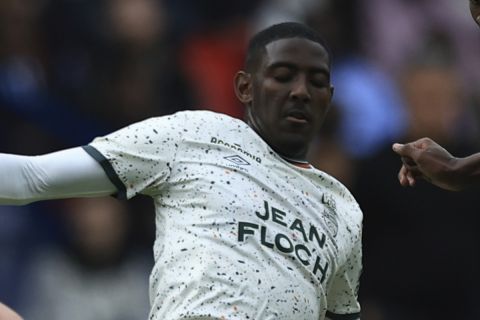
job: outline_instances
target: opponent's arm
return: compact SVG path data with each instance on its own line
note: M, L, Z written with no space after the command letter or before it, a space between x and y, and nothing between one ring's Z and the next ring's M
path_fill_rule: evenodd
M0 303L0 320L22 320L22 318L15 312L4 304Z
M25 156L6 154L0 154L0 204L21 205L40 200L79 197L89 197L110 195L116 192L116 188L109 179L99 163L90 156L82 148L78 147L40 156Z
M423 138L416 141L405 144L393 144L393 150L402 157L403 164L399 172L398 176L400 184L404 186L414 186L418 178L422 178L443 189L454 191L459 191L476 185L480 185L480 152L464 158L453 157L448 151L432 140L428 138Z

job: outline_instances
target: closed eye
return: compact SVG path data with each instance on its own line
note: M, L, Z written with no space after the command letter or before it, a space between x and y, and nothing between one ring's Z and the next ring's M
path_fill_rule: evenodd
M290 68L286 67L279 67L275 69L274 69L272 73L273 78L276 80L280 82L286 82L290 81L293 77L293 72Z
M314 85L313 86L320 88L328 87L329 85L330 84L326 81L323 81L313 80L310 82Z
M293 78L289 75L282 75L280 76L274 76L274 79L278 81L279 82L284 82L282 83L290 81Z
M327 87L331 84L330 83L328 76L323 73L318 73L314 75L313 74L311 81L312 85L316 87L321 88Z

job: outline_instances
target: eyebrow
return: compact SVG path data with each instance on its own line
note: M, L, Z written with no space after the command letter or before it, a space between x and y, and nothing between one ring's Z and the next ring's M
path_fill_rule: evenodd
M275 62L270 65L267 66L267 70L271 70L283 67L291 69L298 69L298 66L292 63L279 61L280 62ZM316 67L308 68L315 73L321 73L326 75L330 78L330 72L328 68Z

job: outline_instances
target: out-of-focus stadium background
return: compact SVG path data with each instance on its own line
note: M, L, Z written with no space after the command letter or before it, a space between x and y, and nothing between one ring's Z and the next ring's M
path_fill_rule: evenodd
M252 33L275 22L303 20L318 30L330 43L333 54L333 83L336 89L332 111L311 155L311 161L346 184L357 198L364 211L364 271L360 293L365 320L452 320L480 319L480 276L479 192L449 193L422 182L413 189L400 188L395 177L401 161L390 151L391 143L429 136L460 156L479 151L480 97L480 32L469 15L467 0L157 0L0 0L0 152L34 155L85 144L96 136L105 134L136 121L185 109L210 109L241 117L243 109L234 99L231 76L241 67L246 41ZM148 312L148 274L152 264L152 244L154 237L153 209L150 200L140 197L124 204L110 198L42 202L22 207L0 207L0 300L14 307L28 319L45 320L67 319L102 320L146 319Z

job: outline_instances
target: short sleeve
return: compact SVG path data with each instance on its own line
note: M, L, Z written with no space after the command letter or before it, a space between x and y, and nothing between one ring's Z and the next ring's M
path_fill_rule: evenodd
M362 269L362 260L361 237L360 235L353 249L344 266L339 269L334 278L327 295L328 306L327 317L333 320L356 320L360 319L360 305L358 301L358 293L360 277Z
M182 112L173 115L148 119L131 125L103 137L96 138L88 145L83 148L100 163L112 182L116 185L119 198L130 198L139 193L151 194L161 188L163 183L168 179L178 146L182 139L182 135L185 123L185 116Z

